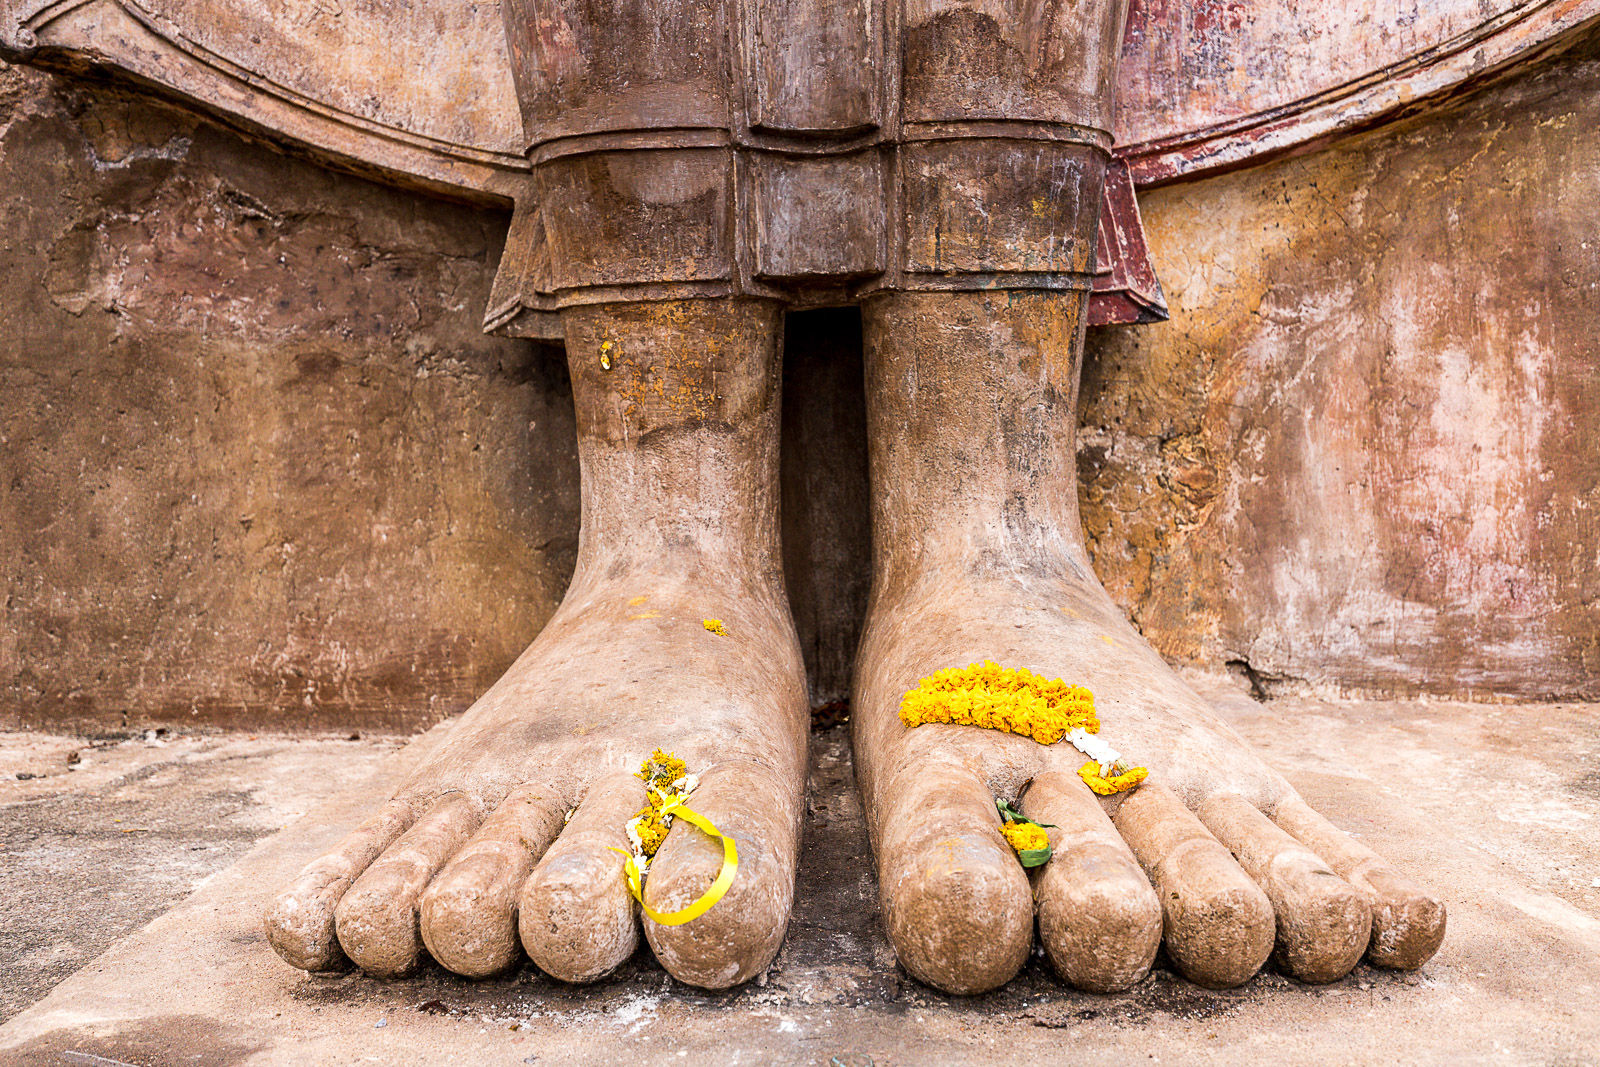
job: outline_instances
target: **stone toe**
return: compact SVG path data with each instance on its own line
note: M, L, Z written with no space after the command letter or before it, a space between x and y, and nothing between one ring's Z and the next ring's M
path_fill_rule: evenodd
M735 843L738 866L724 896L701 915L681 924L645 917L644 930L659 962L680 981L707 989L727 988L753 978L768 967L782 943L792 906L799 842L802 782L788 780L759 762L739 760L711 766L689 799L689 806ZM723 843L682 818L676 819L653 864L644 891L645 904L660 917L692 907L716 882L728 857Z
M1444 903L1402 875L1374 851L1334 826L1297 796L1289 796L1272 811L1273 822L1323 858L1334 871L1364 896L1371 915L1371 933L1366 958L1376 966L1399 969L1414 969L1423 965L1438 949L1445 934L1446 910Z
M631 845L624 826L645 803L645 785L632 774L616 773L596 782L521 889L517 923L521 942L535 964L553 977L573 983L593 982L613 970L633 954L640 938L636 908L628 890L623 867Z
M431 955L445 968L468 977L484 977L510 968L520 955L516 924L518 899L535 863L561 830L565 809L548 786L525 784L508 795L467 843L432 880L420 901L420 933Z
M424 949L419 922L419 898L437 871L464 845L479 821L476 804L465 795L453 792L434 802L409 830L380 855L345 893L334 911L338 940L346 955L361 969L378 977L402 976L415 968Z
M1227 988L1243 984L1259 970L1273 951L1276 930L1272 905L1263 890L1246 874L1229 851L1172 792L1159 784L1147 783L1131 793L1118 810L1114 823L1155 886L1163 910L1164 944L1175 965L1189 980L1210 988Z
M310 864L274 900L263 920L267 939L277 953L291 965L310 972L345 968L350 964L338 941L335 917L336 907L348 890L377 857L403 834L413 821L410 804L393 799L344 838L339 845Z
M1369 941L1371 913L1364 896L1337 874L1315 854L1239 796L1225 793L1210 797L1197 808L1200 819L1231 852L1248 875L1262 888L1273 906L1276 930L1275 958L1280 968L1301 981L1321 983L1337 980L1349 972L1359 960Z
M1073 987L1092 992L1113 992L1131 987L1148 973L1161 942L1163 913L1155 893L1131 852L1091 792L1076 775L1052 772L1036 777L1021 800L1026 817L1051 826L1052 859L1033 874L1040 938L1057 973Z

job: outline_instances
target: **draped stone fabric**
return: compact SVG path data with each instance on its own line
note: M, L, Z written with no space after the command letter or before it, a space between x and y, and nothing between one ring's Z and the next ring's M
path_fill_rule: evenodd
M1088 289L1094 261L1096 216L1079 202L1101 196L1110 150L1115 65L1126 12L1126 0L1091 0L1072 6L1032 0L861 0L840 4L811 0L672 0L666 4L627 0L506 0L506 33L533 169L514 227L499 295L540 311L599 301L750 293L812 305L846 302L877 289Z

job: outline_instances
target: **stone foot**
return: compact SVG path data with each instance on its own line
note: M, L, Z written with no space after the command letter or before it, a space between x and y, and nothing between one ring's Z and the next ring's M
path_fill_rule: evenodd
M626 824L647 802L643 783L632 774L656 747L671 751L701 778L689 805L738 842L739 868L728 894L699 919L669 927L644 918L642 929L660 962L678 979L705 988L728 988L765 970L782 942L793 894L809 718L803 666L783 592L776 545L777 310L760 302L704 301L591 308L565 313L583 474L583 524L578 567L564 603L527 651L455 725L445 745L383 808L307 869L275 900L265 920L269 940L287 962L309 971L336 968L347 958L375 977L403 976L428 955L458 974L483 977L515 965L523 949L539 967L563 981L593 981L625 961L637 947L642 921L625 881ZM723 865L721 844L679 818L661 847L645 883L645 902L658 912L681 910L712 885Z
M868 399L874 504L875 587L857 667L853 744L877 857L885 916L900 960L914 976L946 992L977 993L1005 984L1028 958L1035 920L1047 955L1064 980L1084 990L1123 990L1145 976L1162 942L1175 966L1197 984L1223 988L1247 981L1272 955L1284 971L1308 983L1337 980L1363 957L1385 967L1419 967L1440 945L1446 920L1443 905L1308 807L1282 777L1263 764L1138 635L1093 576L1079 533L1071 439L1083 300L1075 294L949 294L879 297L868 313ZM1087 758L1064 741L1048 747L1027 738L971 726L901 724L901 696L926 675L986 659L1092 689L1105 740L1151 774L1136 791L1100 800L1076 774ZM1015 801L1030 819L1051 824L1055 856L1029 878L1000 833L995 798Z

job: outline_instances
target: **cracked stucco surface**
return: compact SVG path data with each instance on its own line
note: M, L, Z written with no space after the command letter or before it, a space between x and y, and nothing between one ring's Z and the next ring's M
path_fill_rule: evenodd
M1600 138L1600 63L1580 53L1483 92L1445 112L1361 136L1332 149L1216 179L1150 191L1141 198L1153 256L1173 309L1170 323L1102 334L1092 343L1084 389L1083 498L1098 571L1158 649L1174 660L1245 661L1256 673L1347 688L1542 698L1600 693L1600 443L1592 431L1600 404Z
M576 462L564 367L532 344L484 337L477 328L506 220L502 214L417 198L281 156L171 108L14 69L0 69L0 185L9 196L0 241L0 544L7 622L0 644L0 722L118 728L150 721L412 726L455 710L493 679L559 602L575 550Z

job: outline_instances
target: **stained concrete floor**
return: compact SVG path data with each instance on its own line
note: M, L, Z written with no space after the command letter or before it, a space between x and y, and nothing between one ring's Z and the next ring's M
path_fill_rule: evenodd
M294 821L352 775L364 774L403 745L405 738L348 739L223 736L171 736L164 732L120 740L96 740L38 734L0 733L0 1022L4 1022L117 941L184 899L206 879L243 856L255 842Z
M900 972L877 919L876 890L842 728L814 733L811 791L795 913L783 951L764 979L728 994L708 994L678 985L644 954L594 988L563 987L531 969L476 984L433 969L401 982L301 975L276 960L258 930L263 903L298 868L382 800L388 787L448 731L448 724L400 749L395 739L150 738L104 745L35 735L0 735L0 1019L0 1063L146 1064L639 1062L644 1063L999 1063L1031 1057L1099 1062L1469 1063L1600 1064L1600 706L1320 700L1293 696L1256 704L1222 680L1201 679L1226 716L1325 812L1443 893L1452 911L1444 948L1421 972L1403 975L1363 967L1334 985L1311 988L1269 972L1236 991L1202 991L1162 968L1131 992L1102 998L1062 989L1037 957L1006 990L966 1000L932 993Z

